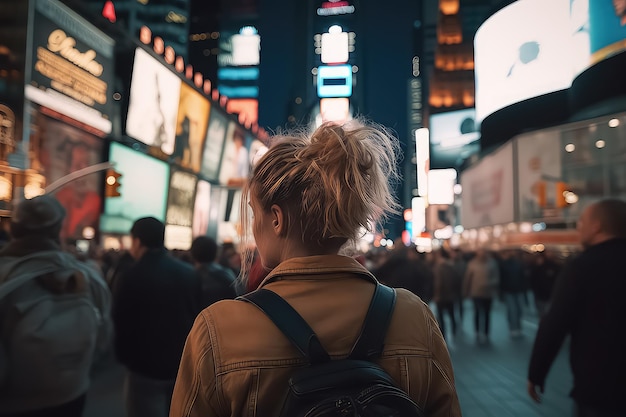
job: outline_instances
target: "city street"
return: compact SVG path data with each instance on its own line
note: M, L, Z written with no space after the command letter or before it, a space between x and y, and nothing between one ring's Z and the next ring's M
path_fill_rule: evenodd
M562 349L548 377L545 394L542 404L538 405L531 401L526 392L526 376L528 360L537 326L537 321L532 311L527 313L524 323L524 337L519 339L511 339L508 333L504 304L495 302L492 318L491 342L483 345L476 344L472 324L473 320L471 304L467 301L462 329L456 338L449 337L449 347L455 372L457 389L464 417L568 417L572 415L572 403L568 395L572 383L572 379L567 360L567 345ZM123 379L123 368L112 359L98 366L93 384L88 396L85 417L123 417L122 389Z

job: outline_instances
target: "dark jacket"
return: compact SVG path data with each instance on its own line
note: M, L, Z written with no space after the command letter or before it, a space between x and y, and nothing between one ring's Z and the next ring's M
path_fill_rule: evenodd
M500 260L500 291L503 293L518 293L523 292L527 289L526 276L526 270L524 264L519 259L513 258L508 258Z
M549 301L551 296L556 279L560 271L561 267L558 263L550 259L546 259L543 263L533 265L530 272L530 287L533 292L535 299L542 301Z
M200 289L199 282L192 266L169 255L166 248L149 250L134 264L130 267L117 283L113 295L113 319L115 327L115 350L119 361L132 371L150 378L161 379L175 379L186 337L200 309L198 298Z
M623 330L626 307L624 296L626 292L626 266L623 261L626 251L626 239L613 239L590 247L565 267L558 278L553 291L550 309L540 323L529 365L529 380L538 385L543 385L549 369L567 335L571 335L570 352L570 362L575 383L570 395L581 405L603 410L621 411L624 407L622 395L626 390L626 361L624 356L626 351L626 334Z
M430 302L433 297L434 287L434 279L432 271L424 262L401 255L393 254L386 262L373 272L382 283L395 288L404 288L416 295L426 302Z
M196 269L200 281L201 289L201 308L205 308L214 303L224 299L233 299L237 296L236 283L236 278L234 274L231 270L227 269L216 263L210 263L208 264L203 264Z

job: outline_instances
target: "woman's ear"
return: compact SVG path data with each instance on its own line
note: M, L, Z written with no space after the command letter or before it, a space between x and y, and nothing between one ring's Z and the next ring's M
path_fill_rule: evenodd
M273 229L276 236L283 236L287 232L286 218L287 218L286 214L280 206L273 204L270 208L272 224Z

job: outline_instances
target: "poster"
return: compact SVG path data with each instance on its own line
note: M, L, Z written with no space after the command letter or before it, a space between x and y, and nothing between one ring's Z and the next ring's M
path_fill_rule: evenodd
M103 143L101 139L82 130L39 113L35 113L36 117L34 122L38 128L32 129L31 144L39 149L38 157L33 165L40 169L49 184L73 172L102 162L102 155ZM94 173L76 179L58 188L53 193L66 210L66 216L61 232L61 239L83 239L83 231L87 226L97 230L101 207L102 173Z

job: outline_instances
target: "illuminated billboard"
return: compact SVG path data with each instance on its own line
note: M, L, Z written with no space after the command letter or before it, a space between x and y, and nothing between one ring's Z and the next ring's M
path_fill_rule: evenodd
M247 178L249 172L250 166L249 149L251 142L250 138L241 127L236 124L235 122L231 121L226 132L226 137L220 169L219 180L220 184L235 187L241 187Z
M114 77L114 41L87 21L56 0L33 0L31 4L28 27L31 32L29 38L29 61L26 65L25 90L25 98L94 128L106 134L112 131L111 116L112 110L110 97L112 84Z
M626 4L623 0L605 1L591 0L589 3L589 17L590 47L592 55L591 64L599 62L611 56L626 50Z
M569 88L572 82L574 70L570 16L570 0L521 0L513 3L494 14L478 29L474 39L476 96L475 104L477 121L481 121L490 114L505 107L526 99ZM581 59L578 53L575 59Z
M126 123L126 134L148 145L161 149L165 154L170 155L174 152L178 109L181 86L181 80L177 75L142 48L136 48L131 83L128 113Z
M202 180L197 181L193 212L192 229L192 235L193 237L206 235L208 233L211 205L211 185L209 182Z
M207 134L203 154L201 172L203 176L210 180L217 181L219 177L219 172L221 157L223 150L227 128L229 123L227 116L217 107L213 106L210 112Z
M467 229L506 223L514 221L514 210L513 143L509 142L490 155L486 156L478 163L464 170L461 175L460 182L463 189L461 211L461 220L463 227Z
M109 159L115 166L115 170L122 174L120 181L121 185L119 189L122 195L118 197L110 197L105 199L104 213L100 219L100 231L107 233L113 233L128 234L134 221L141 217L152 216L164 222L167 197L167 193L169 174L169 164L113 141L110 148Z
M333 66L319 66L317 74L317 93L319 98L350 97L352 94L352 65L335 65Z
M32 129L31 143L37 143L41 146L32 165L39 167L46 177L49 185L69 174L102 162L103 141L97 137L66 123L45 116L41 112L37 112L32 120L33 125L37 127ZM83 239L83 229L90 227L97 231L102 201L101 202L102 174L96 173L83 176L67 183L54 191L54 195L66 210L66 215L61 232L61 238Z
M206 136L210 105L210 101L188 84L182 83L180 90L180 94L176 124L176 132L174 150L172 154L173 160L181 166L199 173L201 165L203 146Z
M435 114L430 117L430 164L431 168L459 168L465 160L472 155L480 152L480 137L479 128L475 120L475 110L471 108L455 111Z
M170 179L166 211L165 246L169 249L189 249L192 241L192 226L195 203L195 195L197 180L195 175L182 171L172 170Z

